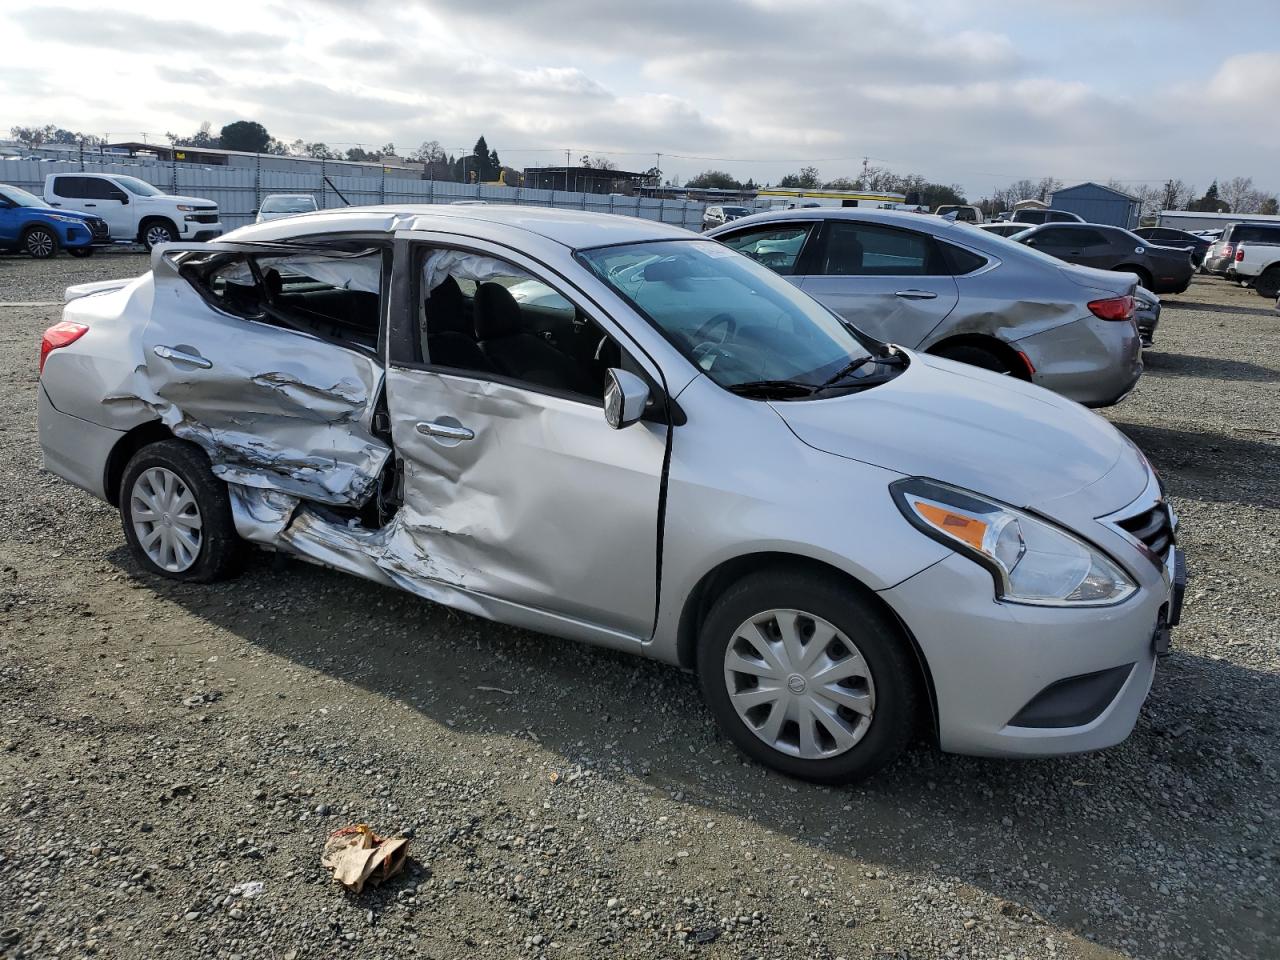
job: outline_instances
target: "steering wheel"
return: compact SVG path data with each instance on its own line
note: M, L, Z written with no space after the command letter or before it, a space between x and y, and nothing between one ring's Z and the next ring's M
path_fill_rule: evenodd
M722 312L713 316L700 326L693 335L692 339L699 346L710 341L710 332L718 325L723 326L723 331L713 345L720 345L725 343L737 330L736 320L732 315L726 312Z

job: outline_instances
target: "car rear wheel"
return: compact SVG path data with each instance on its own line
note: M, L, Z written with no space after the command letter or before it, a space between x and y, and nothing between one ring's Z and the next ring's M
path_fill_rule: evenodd
M1259 295L1269 299L1280 297L1280 266L1272 266L1262 273L1255 282L1254 288Z
M1149 290L1152 290L1152 278L1149 272L1143 268L1132 266L1122 266L1114 268L1116 272L1123 272L1135 274L1138 278L1139 285Z
M936 351L935 355L1005 375L1013 375L1016 371L1005 359L994 352L979 346L967 344L944 346Z
M698 671L705 699L725 733L748 756L787 775L822 783L843 783L867 777L896 758L914 734L920 697L918 676L902 634L879 609L835 576L777 570L750 575L728 589L714 604L703 625L698 652Z
M23 250L34 259L47 259L55 256L59 248L59 241L52 229L42 226L34 226L27 230L23 237Z
M207 457L199 448L182 440L166 440L141 448L126 465L121 484L120 505L125 536L136 559L150 572L176 580L206 582L224 578L236 569L242 546L236 534L225 484L212 474Z
M177 241L178 237L176 230L170 223L160 220L152 220L145 224L142 230L142 240L148 251L158 244Z

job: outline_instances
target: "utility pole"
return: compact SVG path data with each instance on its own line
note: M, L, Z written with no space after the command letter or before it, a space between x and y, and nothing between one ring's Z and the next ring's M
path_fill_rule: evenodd
M863 168L862 175L865 182L866 177L867 177L869 158L870 157L864 156L863 161Z
M655 178L655 197L657 194L661 186L662 177L661 174L661 154L659 151L656 155L656 162L655 169L657 170L657 174Z

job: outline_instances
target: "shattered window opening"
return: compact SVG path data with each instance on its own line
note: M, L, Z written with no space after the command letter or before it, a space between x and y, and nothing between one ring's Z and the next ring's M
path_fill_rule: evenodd
M383 249L365 246L360 250L329 253L317 250L286 254L198 253L182 258L179 272L213 305L236 316L301 332L365 351L376 351L382 314Z

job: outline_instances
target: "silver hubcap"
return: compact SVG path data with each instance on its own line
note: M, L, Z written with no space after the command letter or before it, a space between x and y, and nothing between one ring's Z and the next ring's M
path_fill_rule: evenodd
M804 759L825 759L845 753L859 742L870 727L875 705L875 689L870 670L855 643L824 619L798 610L772 609L752 617L738 627L726 649L723 674L731 701L741 720L758 738L779 752Z
M130 497L131 520L139 543L149 558L163 570L178 573L189 569L197 560L202 540L202 519L193 494L178 475L164 467L153 467L140 474L133 486Z
M28 235L27 240L27 249L30 254L36 256L47 256L52 252L53 246L53 238L48 234L43 231L35 231Z
M147 230L146 237L148 245L152 246L170 241L170 236L169 232L164 226L154 225Z

